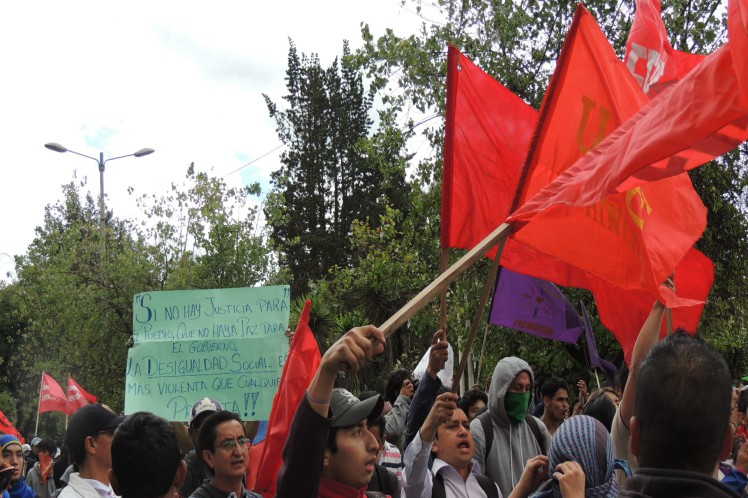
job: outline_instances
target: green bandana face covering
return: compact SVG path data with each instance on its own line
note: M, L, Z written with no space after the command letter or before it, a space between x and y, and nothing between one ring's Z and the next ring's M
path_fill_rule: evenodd
M531 394L530 392L518 393L507 392L505 396L505 409L510 420L515 423L522 422L526 417L528 410Z

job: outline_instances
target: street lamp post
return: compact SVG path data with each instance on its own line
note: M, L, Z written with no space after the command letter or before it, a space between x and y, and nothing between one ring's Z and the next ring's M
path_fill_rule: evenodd
M141 157L153 153L155 149L147 148L143 148L131 154L109 158L105 160L102 152L99 153L99 157L97 158L71 150L57 143L46 143L45 147L53 151L62 153L66 152L70 152L77 155L91 159L97 162L100 175L100 193L99 197L100 223L102 230L104 226L104 214L105 210L104 199L104 178L105 164L110 161L127 157Z

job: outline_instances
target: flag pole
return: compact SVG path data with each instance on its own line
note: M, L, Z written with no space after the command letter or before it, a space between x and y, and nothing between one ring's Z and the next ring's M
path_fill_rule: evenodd
M599 377L597 372L597 368L594 368L593 366L593 371L596 381L598 391L601 387Z
M396 330L448 288L451 283L472 266L492 247L507 238L512 230L512 225L505 222L494 230L469 251L436 278L383 323L379 327L387 338L391 336Z
M38 399L37 411L36 422L35 426L34 437L38 437L38 430L40 413L41 391L43 383L44 375L44 370L40 378L39 392Z
M445 288L440 297L439 324L439 329L447 331L447 303L446 299L447 289ZM440 253L439 270L441 274L449 267L449 247L442 247Z
M476 313L471 324L469 336L464 349L453 383L453 391L459 394L459 382L465 371L472 347L483 318L483 314L489 297L491 293L495 288L496 279L498 274L499 262L505 246L506 237L499 242L496 257L492 260L488 275L485 281L483 289Z

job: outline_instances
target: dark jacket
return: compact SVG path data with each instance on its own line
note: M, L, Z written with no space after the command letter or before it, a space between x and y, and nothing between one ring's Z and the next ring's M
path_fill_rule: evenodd
M663 469L641 468L626 480L623 490L618 495L622 497L641 498L739 498L739 495L720 482L706 475L694 472Z
M242 496L237 496L232 492L225 492L208 483L204 483L195 490L189 498L226 498L230 497L235 498L262 498L262 496L258 494L245 489Z
M446 391L438 377L432 378L426 371L419 383L416 391L413 397L407 417L405 442L404 449L408 446L413 439L427 417L436 398L439 394Z
M203 484L213 478L209 469L202 459L198 457L196 452L194 449L189 451L184 458L187 468L187 473L183 484L180 490L181 497L190 497L194 491Z
M385 467L377 464L374 473L367 489L367 491L377 491L390 496L393 498L400 498L400 486L399 481L396 476Z

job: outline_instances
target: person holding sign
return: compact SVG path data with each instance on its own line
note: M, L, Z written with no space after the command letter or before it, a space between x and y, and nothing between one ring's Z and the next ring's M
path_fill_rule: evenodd
M375 418L381 414L383 402L379 395L360 401L351 395L340 392L333 396L333 388L338 372L342 370L357 371L375 356L383 352L385 341L382 331L371 325L352 329L345 334L325 352L315 376L297 410L284 451L284 464L278 481L277 498L364 497L367 486L373 475L377 458L378 442L368 428L368 420Z

